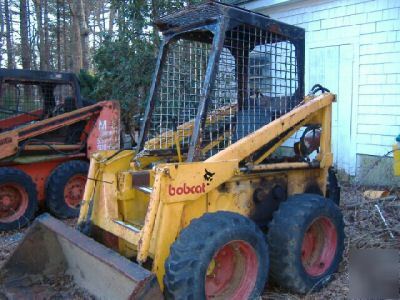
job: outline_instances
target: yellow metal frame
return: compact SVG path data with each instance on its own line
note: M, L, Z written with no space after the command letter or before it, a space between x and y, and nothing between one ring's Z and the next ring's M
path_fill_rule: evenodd
M394 175L396 176L400 176L400 149L397 143L393 145L393 149L394 163L393 167L394 169Z
M120 253L126 256L135 256L138 263L143 264L150 257L152 261L152 270L157 276L159 284L163 289L164 264L169 254L170 247L181 231L195 218L201 217L205 212L230 211L251 217L256 205L252 201L254 190L260 186L268 189L264 182L286 182L288 195L303 193L310 184L316 185L325 193L329 168L332 164L331 141L331 114L332 104L335 100L335 95L328 93L306 100L303 104L293 110L233 144L203 162L184 163L180 162L181 158L173 157L174 163L160 163L151 169L145 167L160 160L159 156L136 157L135 161L131 162L135 155L133 151L114 152L110 151L98 153L92 156L88 182L78 223L89 220L94 225L118 237L119 241L118 246ZM317 157L318 163L311 166L305 162L262 164L265 159L300 127L309 124L321 124L322 129L320 151ZM245 171L239 168L239 164L265 145L279 136L285 136L274 147L251 165ZM177 128L177 131L193 126L190 122ZM148 182L145 187L141 181ZM137 179L139 175L146 179Z

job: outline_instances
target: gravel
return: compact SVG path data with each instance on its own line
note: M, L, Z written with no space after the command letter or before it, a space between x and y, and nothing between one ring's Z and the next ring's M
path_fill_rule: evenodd
M368 188L355 186L342 186L341 206L344 217L346 237L346 248L343 261L337 274L334 274L333 279L323 290L315 293L311 292L305 296L290 294L274 285L269 285L261 299L344 299L348 298L349 289L348 266L348 257L350 249L380 248L381 249L400 249L400 190L393 189L389 191L392 197L386 197L385 200L370 200L364 197L363 192ZM71 277L66 275L59 275L51 278L41 278L40 282L36 282L35 291L36 299L93 299L93 297L75 285ZM4 262L26 233L26 229L22 229L6 233L0 233L0 265ZM18 288L17 292L5 294L0 292L0 299L18 299L23 294L25 299L27 295L25 290ZM388 227L386 227L380 216L378 211L375 206L377 204L387 222ZM73 226L74 221L68 220L67 224ZM394 239L390 237L389 230L394 234Z
M9 232L0 232L0 264L2 264L9 256L14 249L18 244L25 234L26 229L21 229L23 230L17 230Z

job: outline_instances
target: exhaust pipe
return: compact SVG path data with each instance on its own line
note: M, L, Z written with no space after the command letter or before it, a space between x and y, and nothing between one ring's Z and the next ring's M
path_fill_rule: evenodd
M148 300L163 299L162 294L155 275L152 273L115 252L47 214L45 214L36 219L24 238L0 270L0 283L2 292L15 298L19 295L35 295L35 289L31 287L42 278L59 275L71 275L76 285L87 291L98 299L131 299Z

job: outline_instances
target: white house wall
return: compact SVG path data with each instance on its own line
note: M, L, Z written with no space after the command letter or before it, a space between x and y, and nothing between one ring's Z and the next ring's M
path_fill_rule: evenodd
M371 1L359 0L320 1L312 0L305 1L265 0L258 0L241 5L246 8L260 11L284 22L306 28L306 90L316 83L325 84L338 94L338 102L335 106L333 116L333 148L335 152L337 167L355 176L357 154L382 156L390 150L395 138L400 132L400 0L375 0Z

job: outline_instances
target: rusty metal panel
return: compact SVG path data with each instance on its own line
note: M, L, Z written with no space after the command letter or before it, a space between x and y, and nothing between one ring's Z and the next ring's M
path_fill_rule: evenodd
M97 151L114 150L120 149L120 106L118 102L114 101L106 101L101 103L101 110L99 114L95 120L95 124L89 134L87 141L87 155L88 157Z
M28 231L25 237L0 270L0 278L1 288L12 295L19 294L23 291L27 295L35 295L35 289L44 277L59 274L65 274L73 276L75 283L99 299L162 299L161 292L154 274L93 240L52 217L46 214L38 218Z

